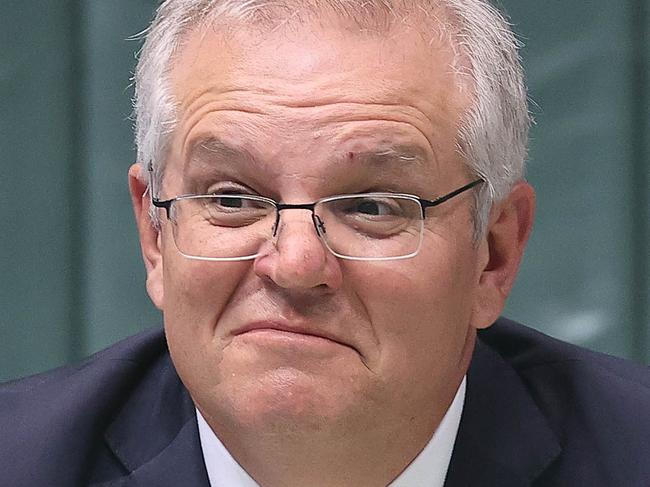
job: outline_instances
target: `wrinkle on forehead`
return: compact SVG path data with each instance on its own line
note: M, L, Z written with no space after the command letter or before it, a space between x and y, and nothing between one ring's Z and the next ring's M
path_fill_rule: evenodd
M391 147L395 144L407 147L401 140L407 137L412 138L410 154L404 159L412 159L416 156L423 160L422 148L414 149L416 138L422 143L429 141L430 133L442 130L446 123L454 114L443 109L439 110L432 119L420 110L409 105L342 102L325 103L324 99L300 103L292 103L280 96L263 96L253 92L240 92L236 98L212 93L208 90L190 103L186 111L188 115L184 123L187 135L182 141L184 152L194 149L197 140L208 139L212 132L205 136L205 129L196 134L193 127L209 118L208 128L213 127L220 133L226 132L238 134L253 141L271 133L280 139L292 140L301 135L311 140L322 140L333 137L340 142L356 136L377 139L379 144ZM378 122L384 127L384 136L377 132ZM272 146L265 149L272 151Z
M407 165L422 166L428 162L428 156L424 149L416 145L398 144L400 145L382 146L374 150L353 150L343 151L338 154L333 154L336 163L349 163L380 167L386 167L390 165ZM210 137L200 140L190 148L188 162L206 162L206 159L214 158L223 160L254 161L255 157L244 147L233 147L217 137Z
M351 150L338 150L328 158L334 166L344 166L352 169L361 168L365 170L388 172L396 174L414 169L418 170L426 167L429 162L427 151L423 148L414 144L403 144L389 145L379 143L376 148L351 148ZM264 172L269 172L267 161L259 159L245 147L238 147L232 146L217 137L209 137L198 141L189 149L187 164L206 170L217 169L225 164L229 166L244 164L257 170L264 168ZM285 178L304 178L308 177L303 168L300 172L280 172Z

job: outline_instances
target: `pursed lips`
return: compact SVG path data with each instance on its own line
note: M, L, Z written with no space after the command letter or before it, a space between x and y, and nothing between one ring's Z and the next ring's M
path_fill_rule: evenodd
M258 332L276 332L284 334L289 337L292 334L304 337L311 337L332 342L350 348L358 352L356 348L338 337L319 328L297 325L286 322L272 321L256 321L239 328L232 332L233 336L240 336L246 334L252 334Z

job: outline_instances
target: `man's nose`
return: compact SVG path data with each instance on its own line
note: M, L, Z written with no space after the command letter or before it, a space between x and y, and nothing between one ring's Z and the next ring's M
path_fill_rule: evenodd
M323 286L334 289L340 285L342 278L339 260L327 249L317 233L309 210L303 210L282 211L280 216L272 247L255 260L254 266L256 274L261 277L269 278L280 287L287 289L308 289Z

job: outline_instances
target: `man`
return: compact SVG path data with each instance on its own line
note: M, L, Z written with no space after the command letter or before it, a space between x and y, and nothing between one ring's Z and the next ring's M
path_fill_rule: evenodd
M511 288L533 223L534 191L522 178L529 118L514 36L499 13L483 0L321 0L168 0L162 4L147 37L136 75L137 161L128 174L147 275L147 291L164 316L164 327L127 340L76 366L6 385L2 390L1 485L192 486L524 486L649 486L650 382L647 369L566 345L499 317Z

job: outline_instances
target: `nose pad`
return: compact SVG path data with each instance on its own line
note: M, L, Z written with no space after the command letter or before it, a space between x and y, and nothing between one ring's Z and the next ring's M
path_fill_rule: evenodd
M304 216L289 219L293 221L280 222L278 217L273 227L273 245L275 249L256 259L254 266L255 271L258 276L267 278L278 286L285 289L312 289L316 288L333 289L340 287L342 280L341 272L336 259L331 254L323 238L326 231L324 222L313 212L311 216L312 226ZM312 208L298 208L306 211Z
M311 217L315 228L318 235L322 238L326 233L326 228L324 223L318 215L312 211ZM280 212L277 212L275 221L272 227L272 237L275 241L278 232L280 220Z
M314 223L316 229L319 236L324 236L326 233L326 228L324 223L318 215L314 213L312 213L312 219Z
M276 216L275 221L272 228L272 238L275 242L278 235L278 233L280 222L280 211L276 211Z

